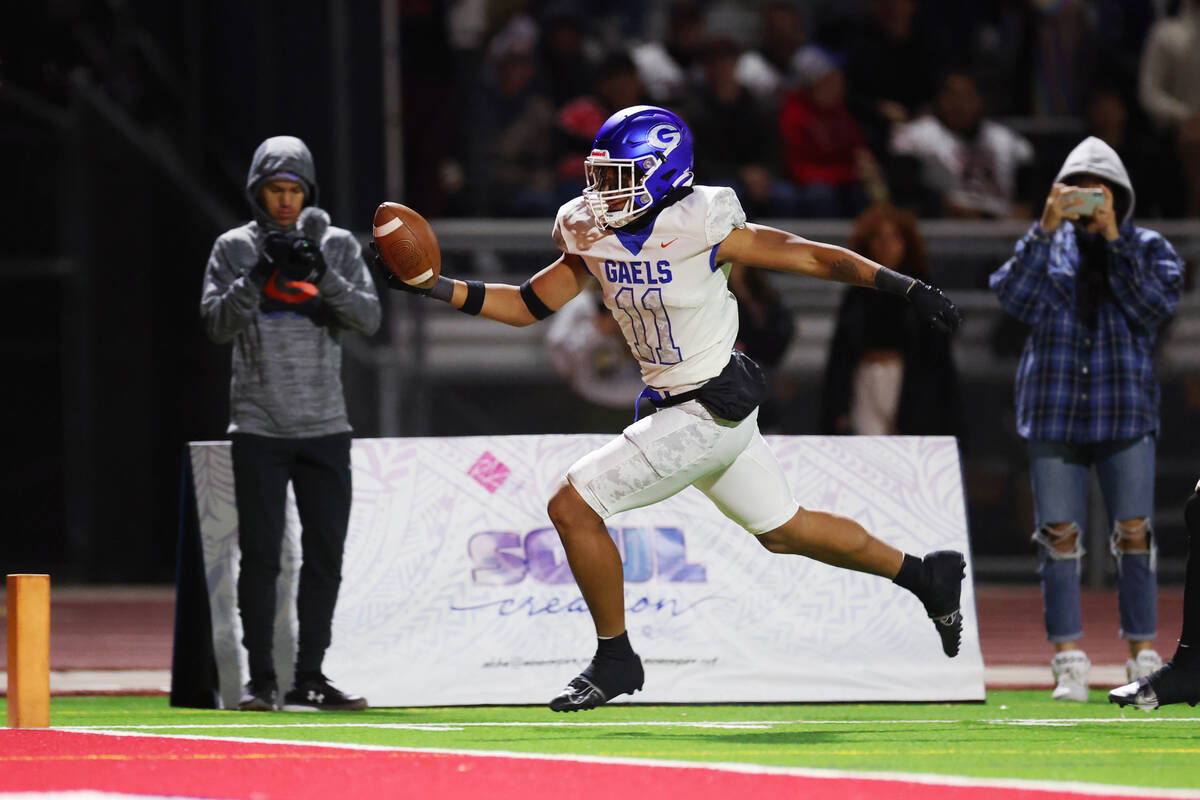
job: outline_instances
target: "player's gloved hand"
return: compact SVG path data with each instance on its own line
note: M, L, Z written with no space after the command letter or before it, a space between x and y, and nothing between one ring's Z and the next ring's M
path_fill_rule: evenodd
M906 296L923 319L931 323L935 328L944 333L953 333L961 324L962 316L955 304L942 291L919 280L915 280L906 292Z
M423 289L407 284L389 268L383 260L376 243L373 241L368 244L371 251L370 261L373 268L389 289L427 297L431 293L429 288Z
M280 265L280 270L284 277L291 281L301 281L315 283L324 275L327 266L317 242L309 238L299 238L290 240L288 254Z

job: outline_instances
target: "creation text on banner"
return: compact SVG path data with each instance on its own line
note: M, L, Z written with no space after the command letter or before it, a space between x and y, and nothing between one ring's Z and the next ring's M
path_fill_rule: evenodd
M985 698L982 668L957 443L950 437L769 437L801 504L850 516L889 543L917 555L940 548L968 552L968 572L962 595L965 622L960 655L949 660L917 599L883 578L837 569L801 557L772 555L692 487L662 503L616 515L607 524L623 558L628 630L647 668L645 688L632 702L967 701ZM584 666L594 650L594 629L546 511L546 501L572 461L609 439L604 434L355 440L352 448L353 506L340 592L325 670L332 680L382 706L544 703ZM236 604L237 526L228 443L192 443L191 456L220 690L225 707L234 707L247 671ZM289 682L295 645L294 601L299 563L299 521L290 496L275 648L280 683Z

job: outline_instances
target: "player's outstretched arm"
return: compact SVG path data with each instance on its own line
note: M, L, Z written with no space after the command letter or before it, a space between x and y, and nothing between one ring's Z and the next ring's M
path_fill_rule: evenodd
M923 317L940 330L951 333L961 324L961 315L952 301L938 289L917 279L894 271L843 247L812 241L780 229L749 223L743 228L735 228L720 244L717 254L717 262L729 262L789 272L881 290L902 296L909 300Z
M549 316L581 292L591 277L579 256L565 254L520 286L451 279L440 275L425 286L413 287L398 279L375 256L376 266L385 277L385 281L390 288L429 297L446 302L465 313L481 316L515 326L526 326Z

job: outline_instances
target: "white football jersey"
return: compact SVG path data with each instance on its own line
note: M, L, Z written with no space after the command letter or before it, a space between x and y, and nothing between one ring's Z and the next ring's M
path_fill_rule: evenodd
M616 319L634 356L639 361L644 382L655 390L684 391L718 375L728 362L738 331L737 302L727 287L728 266L716 263L716 249L734 228L744 227L746 218L735 193L726 187L694 186L691 193L661 211L652 223L636 233L600 229L582 196L560 207L552 235L562 251L580 256L603 288L603 301Z

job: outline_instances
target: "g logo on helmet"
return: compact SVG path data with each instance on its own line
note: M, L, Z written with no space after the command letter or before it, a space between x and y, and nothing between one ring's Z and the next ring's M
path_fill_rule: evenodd
M678 145L682 139L682 133L675 127L668 124L661 124L651 128L648 134L648 139L651 144L663 149L664 156L670 154Z

